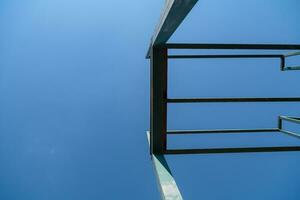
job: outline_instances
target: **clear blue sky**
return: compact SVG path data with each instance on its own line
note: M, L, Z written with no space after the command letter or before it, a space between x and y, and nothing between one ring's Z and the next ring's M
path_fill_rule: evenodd
M104 1L100 0L29 0L25 1L1 0L0 5L0 189L0 200L59 200L140 199L147 200L160 199L149 155L145 133L149 126L149 63L144 57L152 34L165 0ZM267 200L300 200L300 152L280 153L171 156L167 159L185 199ZM300 43L300 2L296 0L254 0L250 1L228 0L199 0L198 4L172 38L171 42L240 43ZM169 92L171 97L281 96L300 96L299 86L300 72L280 72L278 60L216 60L170 61ZM169 129L252 128L260 127L265 128L276 126L277 115L300 115L300 103L283 103L261 104L210 104L169 106ZM281 145L300 145L300 141L288 136L265 133L253 135L202 136L198 137L170 138L170 147L211 147ZM288 62L300 63L300 58ZM288 128L298 129L287 124Z

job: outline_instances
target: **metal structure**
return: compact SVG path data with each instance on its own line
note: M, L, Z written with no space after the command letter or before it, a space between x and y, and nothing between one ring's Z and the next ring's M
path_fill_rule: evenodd
M283 120L300 124L300 117L278 116L278 126L269 128L245 129L230 129L208 130L167 130L167 105L173 103L223 103L232 102L236 103L251 102L300 102L300 97L294 97L238 98L194 98L174 99L168 98L168 89L167 85L168 75L168 59L234 59L239 58L252 59L267 58L278 59L279 63L279 68L281 71L296 70L300 70L300 66L286 66L286 59L292 56L296 56L300 55L300 45L288 44L220 44L172 44L166 43L197 2L197 0L167 0L159 23L152 38L146 57L151 60L151 79L150 132L147 133L149 141L151 154L153 163L161 193L162 199L183 199L170 170L164 157L164 154L196 154L219 153L235 153L258 152L295 151L300 151L300 146L257 147L231 148L188 149L167 149L167 134L214 134L268 132L273 133L282 133L299 138L299 134L283 129ZM236 55L231 54L213 55L168 55L168 49L206 49L239 50L299 50L288 54L242 54Z

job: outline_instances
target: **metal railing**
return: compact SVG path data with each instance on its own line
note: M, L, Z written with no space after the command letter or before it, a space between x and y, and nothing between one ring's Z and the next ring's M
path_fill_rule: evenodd
M280 60L280 67L281 71L300 70L300 66L287 66L286 62L289 57L300 55L300 45L266 44L168 44L167 42L199 0L167 0L161 15L161 17L151 38L150 44L146 55L151 61L151 73L150 122L150 132L146 132L150 145L150 151L160 190L162 199L175 199L182 200L183 198L163 154L226 153L251 152L264 152L287 151L300 151L300 146L262 147L230 148L190 149L167 149L167 134L208 134L215 133L222 134L231 133L268 132L272 133L277 132L281 132L292 136L299 137L299 135L293 132L282 129L283 120L299 123L300 118L280 116L278 120L278 127L274 128L254 129L234 129L212 130L167 130L167 108L169 103L192 103L241 102L300 102L300 97L252 98L207 98L185 99L172 99L168 98L168 90L167 86L168 80L168 59L227 59L244 58L249 59L254 58L259 59L264 58ZM168 49L204 49L259 50L297 50L297 52L292 52L288 54L266 54L204 55L168 55Z
M168 98L167 92L168 66L168 59L253 59L265 58L280 59L280 71L296 70L300 70L300 67L294 66L286 66L286 58L300 55L299 51L286 54L236 54L194 55L168 55L168 49L212 49L235 50L300 50L300 45L287 45L265 44L167 44L161 45L153 46L150 58L151 60L151 113L151 149L154 154L178 154L213 153L231 153L254 152L296 151L300 151L300 146L257 147L233 148L187 149L167 149L167 135L192 134L208 134L243 133L272 132L283 133L300 138L300 136L296 133L282 129L282 120L298 123L300 124L300 118L294 117L279 116L278 123L278 127L272 128L242 129L228 129L206 130L167 130L167 110L168 104L181 103L234 103L257 102L300 102L300 97L267 97L225 98Z

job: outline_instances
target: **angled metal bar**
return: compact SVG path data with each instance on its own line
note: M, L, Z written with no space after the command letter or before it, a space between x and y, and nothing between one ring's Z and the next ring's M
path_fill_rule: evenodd
M282 70L285 71L289 71L296 70L300 70L300 66L296 66L292 67L286 67Z
M300 97L283 97L285 98L278 97L280 98L277 97L273 98L179 98L171 98L167 99L167 102L170 103L220 103L241 102L300 102Z
M196 44L178 43L169 43L165 45L168 49L229 49L234 50L232 49L239 50L300 50L300 45L296 44Z
M210 134L233 133L244 133L269 132L277 132L280 130L277 128L265 128L263 129L225 129L207 130L171 130L167 131L167 134L173 135L188 134Z
M294 122L295 123L300 124L300 118L296 117L284 116L280 116L278 117L282 120L285 120L290 122Z
M167 125L167 71L168 64L167 61L167 49L154 46L151 51L152 56L151 57L151 85L150 104L151 102L150 109L150 121L151 143L151 149L152 153L157 154L162 154L166 147L167 139L166 135Z
M203 59L207 59L224 58L229 58L227 59L236 58L280 58L284 55L278 54L238 54L236 55L169 55L168 58L171 59L198 59L196 58Z
M176 30L191 10L198 1L199 0L167 0L166 3L165 7L161 16L160 21L157 27L151 40L151 42L150 46L146 55L146 58L150 58L150 54L152 46L158 45L165 44Z
M300 55L300 51L298 52L294 52L286 54L283 56L286 57L296 56Z
M163 155L159 155L151 154L152 162L153 162L153 166L157 179L157 181L161 195L162 200L183 200L183 199L178 187L169 167ZM149 144L150 144L150 134L151 133L147 132L147 136Z
M208 154L227 153L242 153L261 152L276 152L295 151L300 151L300 146L283 146L279 147L257 147L237 148L219 148L199 149L169 149L165 151L165 154Z
M291 136L295 137L299 139L300 138L300 134L298 134L294 132L289 131L281 129L280 132L288 135Z

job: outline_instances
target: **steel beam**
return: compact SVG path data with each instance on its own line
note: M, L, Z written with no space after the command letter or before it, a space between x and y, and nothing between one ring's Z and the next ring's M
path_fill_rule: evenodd
M152 46L158 45L165 44L176 30L191 10L198 1L199 0L167 0L166 3L165 7L161 16L160 21L155 31L151 40L150 46L147 53L146 58L150 58L150 54Z
M164 156L163 155L159 155L151 154L152 161L153 163L153 167L157 178L157 182L161 193L161 198L164 200L183 200L182 196L179 190L175 180L167 163ZM150 136L148 131L147 134L149 145L150 143Z
M167 60L167 49L162 47L154 46L151 51L151 95L150 93L151 98L150 101L151 105L150 116L151 148L151 152L155 154L162 154L166 148L166 144L167 116L167 69L168 65Z

